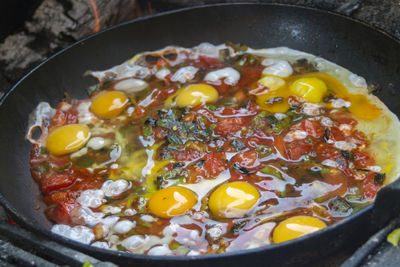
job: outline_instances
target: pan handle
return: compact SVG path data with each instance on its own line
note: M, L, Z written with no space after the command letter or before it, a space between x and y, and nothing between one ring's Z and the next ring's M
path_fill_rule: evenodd
M350 0L352 1L347 1L347 2L338 6L334 11L343 15L350 16L358 9L363 1L364 0Z
M387 222L400 214L400 179L397 179L396 181L380 189L377 194L374 205L373 204L372 217L373 223L379 226L383 226L387 224Z

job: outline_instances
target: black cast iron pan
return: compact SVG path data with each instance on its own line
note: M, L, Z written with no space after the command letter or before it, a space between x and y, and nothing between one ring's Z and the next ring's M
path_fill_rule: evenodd
M17 222L33 231L46 235L48 238L78 249L97 258L123 264L154 266L242 266L250 264L254 266L275 265L292 265L312 263L346 249L354 249L381 227L392 217L399 214L400 202L395 194L400 194L400 180L386 187L379 192L376 203L340 222L316 233L285 243L232 253L191 257L159 257L127 254L101 250L74 242L51 234L48 230L51 224L43 214L43 205L38 187L31 177L28 163L31 146L24 138L28 115L40 101L46 101L55 106L66 91L72 98L86 98L85 88L95 82L90 78L83 78L82 74L89 69L100 70L121 63L138 52L158 49L170 44L187 47L191 47L205 41L216 44L228 41L244 43L254 48L286 46L321 56L365 77L369 82L382 86L377 95L395 114L400 115L400 98L396 86L400 86L400 43L388 35L359 22L335 14L310 9L284 5L258 4L235 4L210 6L187 9L137 20L105 31L79 42L48 60L23 78L1 101L0 112L1 129L0 134L0 201Z

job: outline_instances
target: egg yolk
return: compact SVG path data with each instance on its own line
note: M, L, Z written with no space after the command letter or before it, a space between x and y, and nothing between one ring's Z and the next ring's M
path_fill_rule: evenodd
M193 84L183 89L178 95L175 100L178 107L194 107L198 106L202 104L211 103L215 103L218 99L219 95L217 90L213 87L209 85L203 84Z
M48 136L46 140L46 146L49 152L54 155L58 156L74 152L78 150L84 146L89 139L90 135L90 129L86 126L78 124L69 124L60 127L52 131Z
M312 78L301 78L295 81L290 87L290 91L295 95L304 99L309 102L314 103L320 103L327 92L327 87L325 83L321 80L320 79L311 77Z
M192 191L186 188L176 186L172 186L160 190L155 193L149 200L148 207L151 213L159 217L164 218L170 218L181 215L192 208L196 204L197 200L196 194Z
M260 195L256 188L250 184L245 182L231 182L218 187L211 195L209 199L209 207L212 213L216 216L220 218L237 218L242 217L252 209L259 199Z
M322 229L326 227L325 223L319 219L309 216L294 216L283 221L276 227L273 233L273 242L278 243L294 239Z
M105 91L95 96L92 102L90 109L93 113L102 118L111 118L117 116L125 109L128 104L128 100L127 96L123 93L118 91Z

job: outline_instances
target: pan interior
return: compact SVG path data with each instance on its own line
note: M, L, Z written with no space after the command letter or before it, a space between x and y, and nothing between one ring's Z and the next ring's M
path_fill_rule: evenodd
M191 47L205 41L215 44L223 43L227 41L244 43L254 48L285 46L320 56L338 64L366 78L370 83L379 85L381 89L376 95L395 113L400 115L400 102L396 99L399 94L395 86L400 86L400 46L396 41L370 28L342 17L307 9L276 5L250 5L226 5L198 8L136 21L101 33L75 45L43 64L20 82L4 100L0 109L0 122L2 126L0 133L0 167L2 171L0 181L0 192L17 214L20 220L37 229L49 229L50 225L43 212L44 208L38 187L31 177L29 169L29 156L31 145L24 139L28 116L41 100L48 102L54 107L66 92L73 98L82 98L87 97L84 89L95 82L92 78L82 77L86 70L105 69L122 62L138 52L158 49L168 45Z

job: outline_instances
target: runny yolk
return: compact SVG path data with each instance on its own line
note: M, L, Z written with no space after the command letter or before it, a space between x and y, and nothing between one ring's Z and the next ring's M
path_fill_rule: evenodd
M215 103L218 99L219 95L217 90L213 87L209 85L203 84L193 84L185 88L180 92L176 98L176 105L179 107L195 107L202 104L211 103Z
M106 91L100 93L94 97L90 109L93 113L102 118L110 118L118 116L126 107L128 104L128 100L127 96L123 93L118 91Z
M309 78L301 78L297 80L290 86L290 90L294 95L304 99L309 102L314 103L320 103L327 92L327 87L325 83L321 80L317 78L311 77Z
M54 155L58 156L74 152L78 150L84 146L89 139L90 135L90 129L86 126L78 124L70 124L59 127L51 132L48 136L46 140L46 146L49 152Z
M293 76L288 79L289 84L295 78L315 78L319 79L325 83L328 88L328 93L330 89L337 97L338 97L350 102L351 106L349 107L349 111L360 118L365 119L373 119L378 117L380 113L380 109L375 105L371 103L365 95L357 94L350 94L345 86L335 78L329 74L318 72L303 75Z
M273 233L273 242L276 243L284 242L290 240L303 236L322 229L326 227L326 225L324 222L317 218L309 216L295 216L287 219L281 222L275 229Z
M259 192L255 187L250 184L246 182L231 182L218 187L211 195L209 199L209 207L212 213L216 216L220 218L238 218L242 217L248 213L254 206L257 202L260 196Z
M196 204L197 200L196 194L192 191L186 188L176 186L172 186L160 190L155 193L149 200L148 207L151 213L159 217L164 218L170 218L181 215L192 208Z

